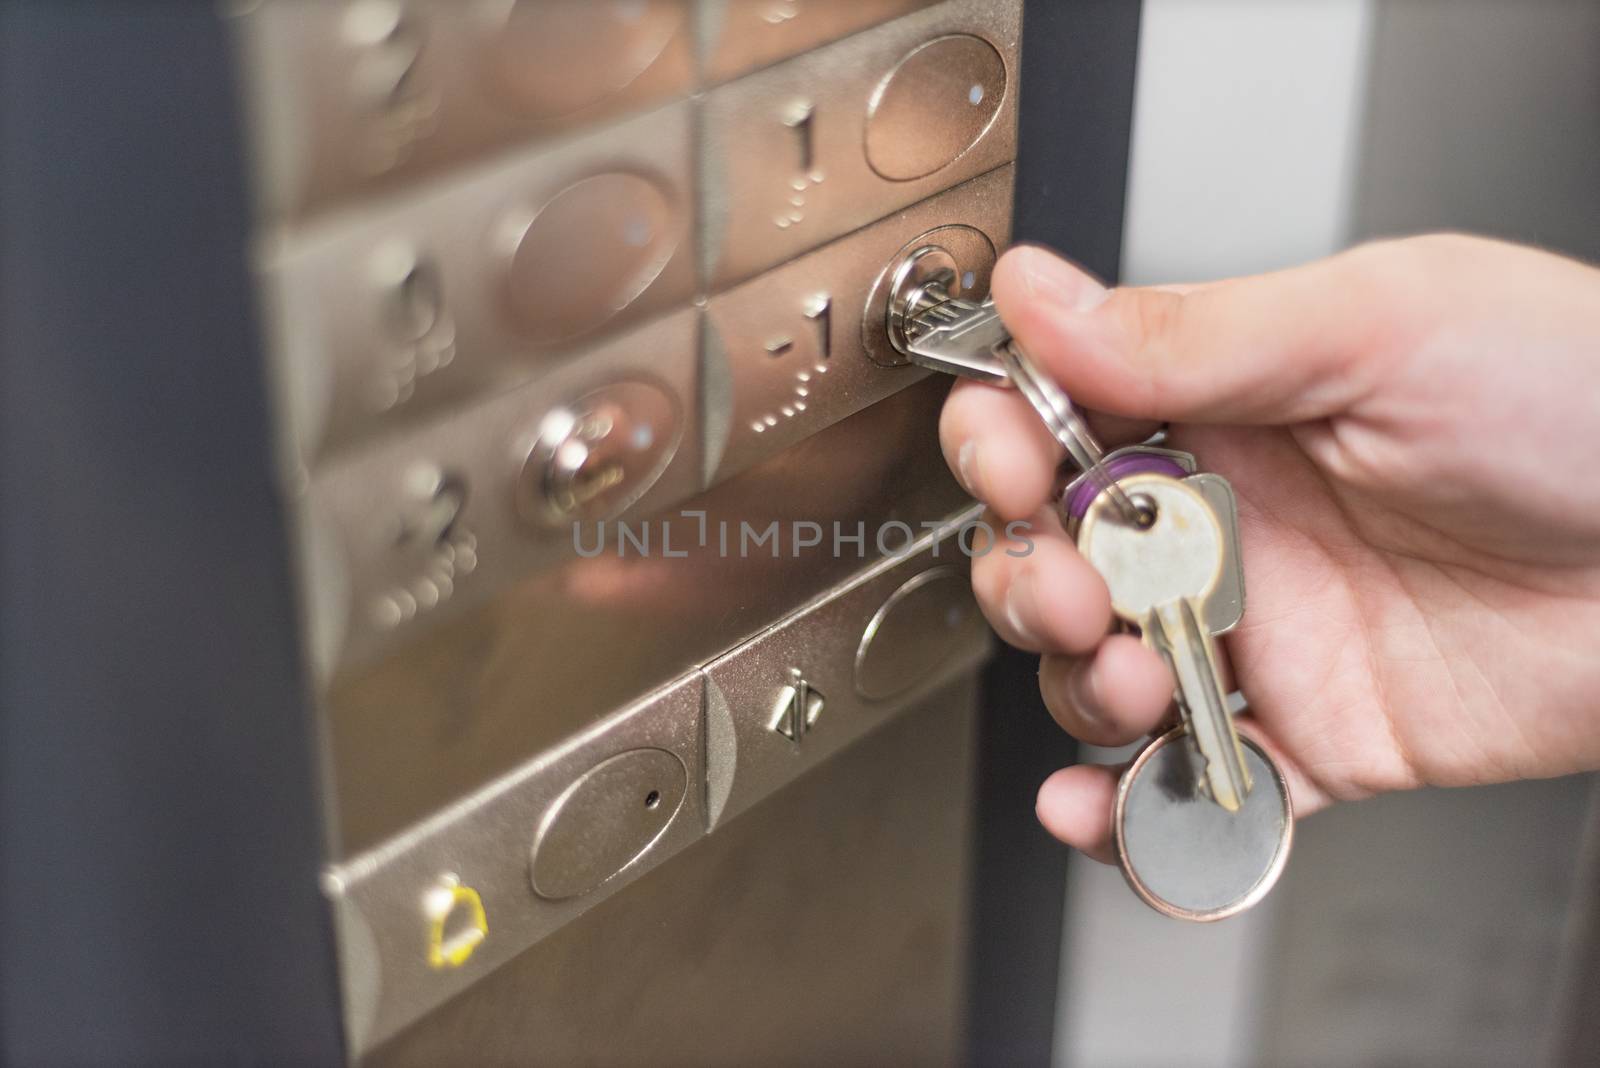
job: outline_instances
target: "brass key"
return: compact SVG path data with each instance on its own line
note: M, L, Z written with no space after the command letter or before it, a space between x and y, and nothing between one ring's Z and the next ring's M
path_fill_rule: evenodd
M1166 659L1176 678L1179 710L1204 764L1201 780L1214 801L1228 811L1237 811L1253 786L1218 672L1214 639L1206 624L1207 606L1226 570L1227 550L1222 524L1205 497L1184 482L1165 474L1145 473L1125 478L1120 485L1150 521L1145 527L1116 521L1109 499L1103 496L1090 505L1078 529L1078 548L1106 580L1116 615L1140 628L1143 641Z

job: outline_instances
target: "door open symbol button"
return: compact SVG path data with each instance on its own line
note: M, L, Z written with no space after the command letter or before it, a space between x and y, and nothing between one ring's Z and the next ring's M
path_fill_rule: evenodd
M798 669L791 669L791 683L781 690L769 725L771 729L798 744L806 733L814 727L825 705L825 697L808 684Z

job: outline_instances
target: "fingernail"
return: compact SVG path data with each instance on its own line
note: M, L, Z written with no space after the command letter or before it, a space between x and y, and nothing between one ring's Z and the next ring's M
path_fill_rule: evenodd
M957 456L957 473L959 481L968 493L975 498L982 499L982 495L980 483L976 442L970 439L960 445Z
M1022 278L1029 296L1079 312L1090 312L1105 302L1110 296L1110 290L1086 273L1059 257L1040 249L1025 249L1022 254Z
M1031 570L1023 570L1016 575L1007 590L1004 605L1004 612L1007 623L1016 635L1026 644L1041 645L1031 622L1036 618L1036 604Z

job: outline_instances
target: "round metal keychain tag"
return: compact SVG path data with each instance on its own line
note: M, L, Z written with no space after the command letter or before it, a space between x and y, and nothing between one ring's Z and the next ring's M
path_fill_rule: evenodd
M1153 739L1128 766L1118 784L1112 818L1113 837L1119 864L1130 887L1150 906L1170 917L1195 922L1217 921L1249 909L1268 893L1284 869L1292 843L1293 815L1287 784L1279 768L1253 740L1240 738L1254 785L1237 812L1227 812L1202 790L1195 765L1200 758L1181 725Z

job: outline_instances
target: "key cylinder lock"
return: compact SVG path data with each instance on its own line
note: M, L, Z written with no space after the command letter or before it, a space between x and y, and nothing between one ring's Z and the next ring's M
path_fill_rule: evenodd
M981 300L987 293L997 253L987 236L977 229L962 225L947 225L925 233L903 247L879 275L872 288L863 318L863 344L869 360L882 366L902 366L911 362L907 345L910 317L947 299Z
M589 393L571 405L555 409L545 417L525 460L516 488L516 507L524 520L539 527L557 527L577 522L606 520L620 514L647 492L672 459L682 434L677 404L665 391L647 382L620 382Z

